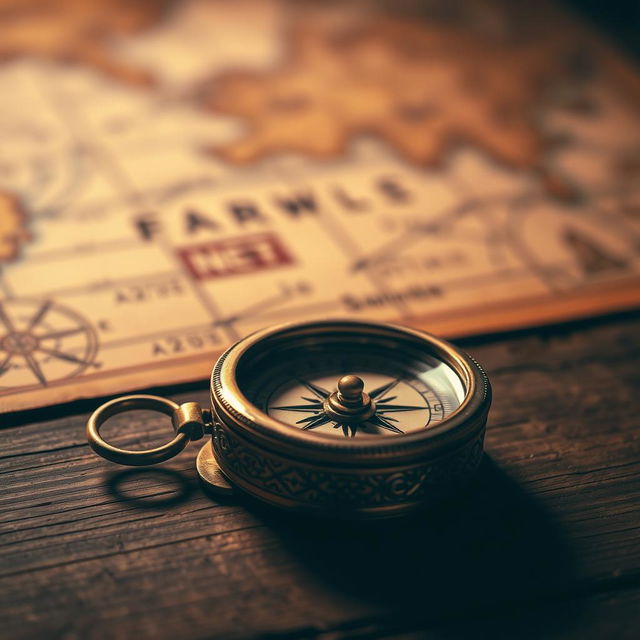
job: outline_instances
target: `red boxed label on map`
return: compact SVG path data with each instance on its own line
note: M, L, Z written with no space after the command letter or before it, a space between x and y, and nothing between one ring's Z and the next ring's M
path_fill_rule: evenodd
M179 249L178 254L193 277L199 280L224 277L271 269L281 266L294 263L293 258L277 236L271 233L264 233L204 243Z

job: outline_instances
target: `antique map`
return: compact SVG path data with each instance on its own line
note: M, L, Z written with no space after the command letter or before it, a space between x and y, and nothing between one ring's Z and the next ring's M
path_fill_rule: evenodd
M508 329L631 307L640 303L640 83L630 67L571 18L545 5L503 2L349 3L161 1L0 0L0 393L4 412L206 377L218 352L248 333L273 323L335 316L399 321L449 336Z

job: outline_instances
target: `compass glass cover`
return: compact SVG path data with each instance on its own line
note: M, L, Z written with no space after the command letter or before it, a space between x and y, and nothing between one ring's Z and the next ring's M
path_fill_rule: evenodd
M397 437L436 426L457 410L465 399L465 388L461 379L451 366L434 355L400 347L367 345L310 345L279 349L250 368L250 374L239 377L240 389L252 403L269 416L296 429L343 438Z

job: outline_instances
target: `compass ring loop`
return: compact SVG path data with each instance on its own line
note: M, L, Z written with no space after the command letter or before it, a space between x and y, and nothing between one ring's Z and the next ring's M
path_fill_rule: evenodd
M171 400L157 396L140 394L120 397L105 403L92 413L87 423L87 436L90 446L98 455L115 463L132 466L141 466L160 463L174 457L185 448L192 438L190 429L185 428L181 416L181 406ZM160 412L171 417L176 432L174 438L165 444L155 448L144 450L129 450L116 447L105 441L99 432L102 425L111 417L121 413L136 410L147 410Z

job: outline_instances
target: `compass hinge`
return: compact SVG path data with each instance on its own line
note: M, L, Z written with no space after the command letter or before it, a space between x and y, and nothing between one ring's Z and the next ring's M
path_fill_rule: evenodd
M176 433L181 432L187 434L191 440L196 440L200 439L207 433L211 433L212 429L212 420L210 412L202 409L199 403L195 402L184 402L172 413L172 423Z

